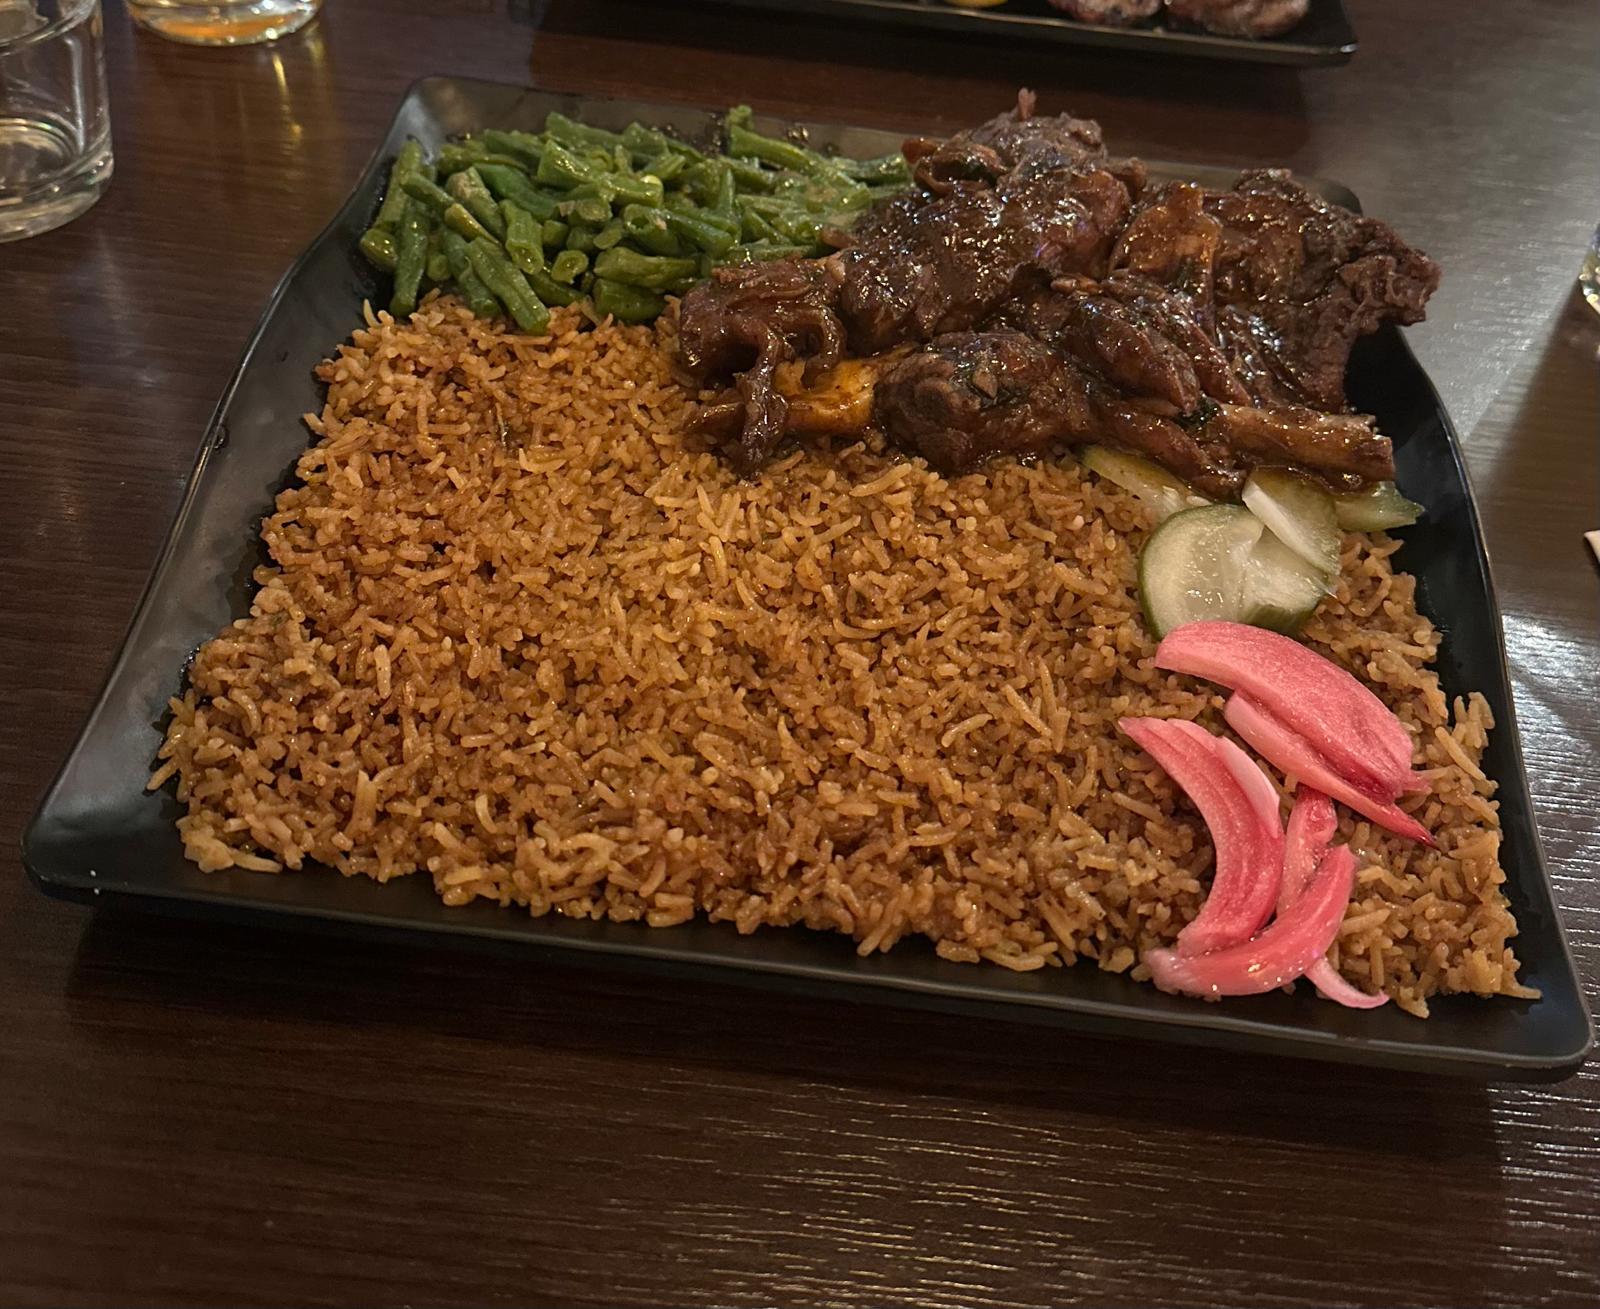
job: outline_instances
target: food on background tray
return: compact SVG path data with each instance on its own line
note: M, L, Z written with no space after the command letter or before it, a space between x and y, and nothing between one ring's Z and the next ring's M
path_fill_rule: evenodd
M1305 978L1330 999L1424 1013L1436 992L1520 995L1492 790L1478 763L1493 721L1481 696L1447 702L1430 667L1439 642L1381 530L1416 512L1390 483L1302 462L1290 481L1246 447L1202 449L1225 478L1198 485L1126 448L1110 423L1078 463L1060 444L948 470L897 446L879 405L893 368L925 355L941 314L969 313L972 334L1000 307L1061 296L1102 315L1071 338L1119 378L1118 343L1163 364L1149 376L1245 388L1238 409L1349 421L1378 443L1365 421L1305 405L1348 349L1349 323L1419 312L1436 271L1383 227L1321 205L1275 174L1221 196L1146 185L1137 163L1106 160L1094 124L1020 114L940 143L912 142L917 192L878 204L834 258L778 259L756 275L726 273L649 326L556 307L542 336L473 313L467 289L428 294L409 316L376 315L320 370L329 394L298 476L261 529L271 556L250 613L197 652L151 785L176 777L186 849L204 868L302 869L309 861L382 880L424 870L444 898L666 926L702 914L740 928L799 925L848 933L864 954L922 935L943 958L1026 970L1083 960L1213 998ZM1151 621L1138 576L1189 567L1174 528L1220 511L1248 549L1315 581L1314 603L1272 599L1302 625L1302 642L1230 621ZM1035 256L1000 230L989 260L922 260L910 302L836 275L869 259L896 278L924 241L915 215L984 211L1036 225ZM1084 288L1118 249L1161 287L1136 302ZM686 387L674 364L699 352L703 374L740 373L733 398ZM1245 339L1218 367L1189 326L1218 348L1225 308L1238 308ZM1265 226L1235 241L1241 220L1198 222L1245 193ZM1335 253L1281 244L1296 222L1345 242ZM1013 326L1006 331L1087 373L1084 355ZM753 426L778 436L732 465L724 452ZM1251 261L1266 241L1299 302ZM1302 310L1318 349L1282 328ZM815 435L794 443L786 422L798 413ZM1265 614L1260 580L1238 590Z
M1218 35L1253 38L1268 38L1284 35L1304 19L1309 9L1309 0L1049 0L1050 4L1074 20L1102 26L1126 26L1144 23L1163 12L1178 24L1196 26Z

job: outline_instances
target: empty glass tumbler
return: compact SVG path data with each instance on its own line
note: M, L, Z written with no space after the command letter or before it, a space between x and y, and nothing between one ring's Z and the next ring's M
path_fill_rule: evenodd
M112 173L112 155L102 50L103 24L99 0L0 0L0 242L38 234L76 218L96 201Z
M269 41L294 32L311 20L320 8L321 0L210 0L209 4L192 0L127 0L129 12L136 22L168 38L198 45L227 46Z

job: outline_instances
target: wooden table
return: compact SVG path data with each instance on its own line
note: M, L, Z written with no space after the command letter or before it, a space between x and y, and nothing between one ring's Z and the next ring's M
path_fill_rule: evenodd
M1581 252L1600 213L1600 9L1592 3L1464 4L1456 0L1348 0L1363 46L1348 68L1301 72L1019 49L653 4L554 3L507 15L500 0L330 0L318 25L273 47L202 52L134 32L116 3L106 15L117 177L100 206L68 229L0 250L4 601L0 615L5 876L0 881L0 1299L7 1303L778 1303L1593 1304L1600 1295L1600 1072L1548 1088L1494 1087L1056 1036L1031 1029L685 985L643 984L552 963L101 913L46 902L23 880L16 835L93 698L177 503L204 423L272 284L346 195L408 81L438 71L539 83L721 103L904 127L956 126L992 114L1026 83L1046 106L1100 117L1116 147L1157 157L1288 166L1341 179L1446 267L1445 285L1413 339L1464 435L1494 557L1542 834L1590 993L1600 975L1596 577L1579 532L1595 526L1599 322L1572 290Z

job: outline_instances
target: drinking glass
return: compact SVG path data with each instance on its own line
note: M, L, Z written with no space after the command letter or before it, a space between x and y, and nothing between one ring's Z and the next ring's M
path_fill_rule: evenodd
M209 4L190 0L127 0L128 11L137 23L168 38L196 45L227 46L269 41L299 30L317 14L322 0L210 0Z
M96 201L112 174L112 157L102 50L103 24L99 0L0 0L0 241L15 240L50 230L80 215Z
M1597 227L1586 252L1580 269L1579 282L1583 295L1592 308L1600 313L1600 227Z

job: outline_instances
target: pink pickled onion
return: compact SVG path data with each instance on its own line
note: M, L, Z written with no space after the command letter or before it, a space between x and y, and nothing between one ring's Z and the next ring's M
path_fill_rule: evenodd
M1302 785L1298 788L1286 833L1283 872L1277 911L1280 917L1288 913L1313 877L1318 862L1331 854L1328 847L1336 828L1336 816L1331 802L1325 794ZM1366 1009L1378 1007L1387 1002L1388 997L1382 994L1372 995L1357 988L1340 975L1324 954L1306 968L1305 976L1325 998L1351 1008Z
M1281 770L1348 806L1389 830L1431 847L1435 842L1424 827L1381 794L1377 794L1339 774L1312 743L1292 729L1252 695L1241 691L1228 698L1223 714L1230 727L1256 751Z
M1185 957L1246 942L1270 917L1278 896L1283 854L1283 835L1274 791L1258 766L1233 743L1180 720L1125 718L1119 724L1123 731L1150 754L1194 802L1211 834L1216 854L1212 887L1198 915L1178 934L1176 951ZM1269 817L1263 799L1263 789L1272 796Z
M1327 952L1344 917L1353 886L1355 859L1347 846L1332 847L1314 871L1311 881L1287 913L1279 916L1256 938L1203 955L1184 955L1175 950L1159 949L1147 951L1142 958L1159 988L1206 998L1266 993L1298 978Z
M1392 712L1366 687L1348 672L1289 637L1244 624L1221 621L1198 621L1178 627L1162 640L1156 654L1157 667L1196 675L1248 694L1275 718L1307 740L1338 774L1369 792L1383 792L1388 798L1427 786L1411 769L1413 747L1409 734Z

